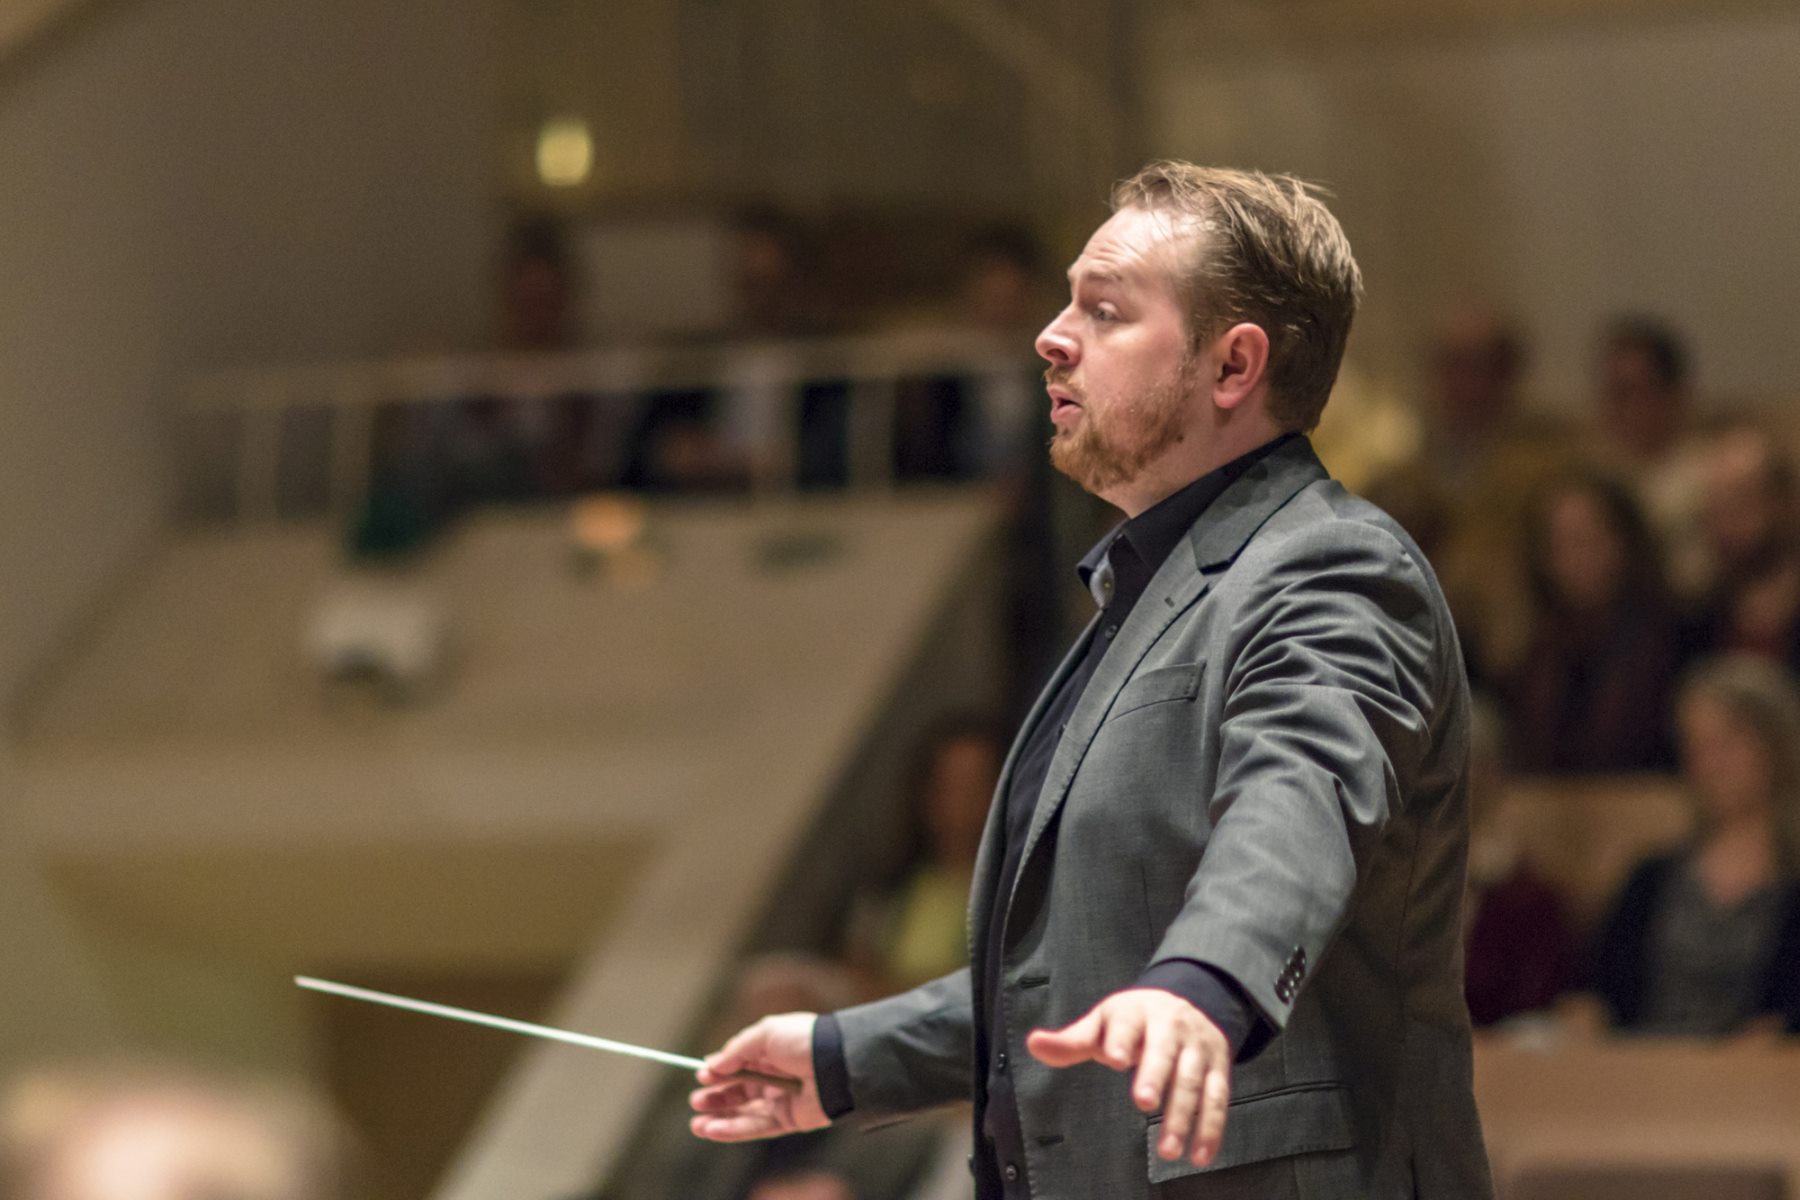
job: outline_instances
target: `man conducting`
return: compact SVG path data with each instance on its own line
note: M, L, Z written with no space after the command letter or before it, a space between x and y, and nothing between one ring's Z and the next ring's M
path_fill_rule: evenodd
M1475 1200L1492 1194L1474 1103L1458 929L1466 859L1467 688L1455 634L1434 576L1415 545L1387 516L1332 483L1307 441L1332 388L1361 291L1360 273L1338 222L1298 180L1163 161L1120 184L1106 220L1070 269L1071 300L1036 340L1046 361L1054 464L1127 517L1079 566L1100 610L1040 697L1011 750L988 822L971 899L972 967L898 996L828 1015L784 1014L750 1025L709 1059L693 1098L695 1134L726 1142L817 1128L849 1112L880 1117L973 1097L978 1197ZM797 1092L729 1077L746 1068L800 1079Z

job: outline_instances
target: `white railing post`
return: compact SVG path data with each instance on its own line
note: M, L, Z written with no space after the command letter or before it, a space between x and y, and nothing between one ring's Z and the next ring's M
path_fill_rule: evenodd
M332 514L346 516L357 511L365 502L370 480L374 427L378 406L374 402L362 404L336 404L331 407L329 505Z
M240 410L242 435L239 447L236 510L241 521L269 521L277 518L279 509L278 488L284 406L280 400L272 396L257 396Z
M848 434L849 484L852 489L889 490L894 484L895 423L899 384L898 375L891 370L882 374L858 377L852 386Z

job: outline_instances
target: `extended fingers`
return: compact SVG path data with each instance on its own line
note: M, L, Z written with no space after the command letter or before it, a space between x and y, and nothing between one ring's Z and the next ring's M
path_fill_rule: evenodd
M1177 1058L1165 1105L1158 1152L1165 1160L1179 1158L1187 1147L1199 1108L1207 1067L1205 1050L1197 1044L1189 1044L1182 1047Z
M1214 1064L1209 1069L1202 1089L1201 1116L1192 1154L1192 1162L1197 1166L1202 1166L1214 1159L1221 1144L1227 1118L1230 1092L1229 1070L1222 1064Z
M753 1106L726 1114L700 1114L690 1119L690 1129L697 1136L717 1142L736 1142L770 1137L785 1131L771 1113Z
M754 1090L742 1081L704 1087L691 1092L689 1097L690 1105L696 1112L717 1112L741 1106L761 1096L760 1090Z
M1173 1030L1166 1023L1156 1022L1150 1024L1145 1032L1142 1053L1133 1086L1133 1100L1140 1109L1147 1112L1153 1111L1161 1104L1180 1051L1180 1043Z
M780 1090L769 1086L739 1081L695 1090L690 1096L690 1104L697 1114L690 1119L690 1130L700 1137L723 1142L750 1140L794 1132L797 1128L790 1105Z

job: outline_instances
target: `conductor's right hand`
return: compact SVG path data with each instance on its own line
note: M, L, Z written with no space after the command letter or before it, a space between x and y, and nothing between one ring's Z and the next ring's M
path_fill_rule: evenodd
M819 1100L812 1062L812 1042L816 1013L787 1013L763 1018L735 1035L720 1050L707 1057L697 1076L702 1086L691 1094L690 1103L696 1114L689 1122L693 1134L712 1141L733 1142L766 1138L821 1128L829 1123ZM744 1070L795 1079L801 1084L796 1090L740 1077Z

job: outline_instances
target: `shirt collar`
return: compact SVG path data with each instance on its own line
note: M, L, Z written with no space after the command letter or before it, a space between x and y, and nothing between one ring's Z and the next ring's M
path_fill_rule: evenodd
M1143 512L1119 524L1096 543L1077 564L1077 574L1100 608L1107 608L1114 596L1115 576L1112 555L1116 543L1123 542L1143 564L1146 582L1216 499L1240 476L1281 446L1300 435L1290 431L1193 481Z

